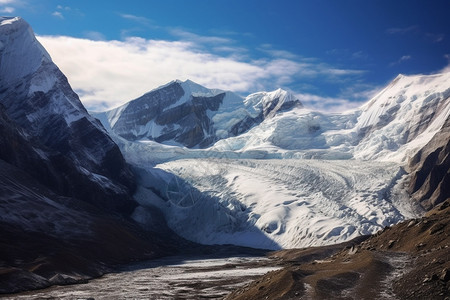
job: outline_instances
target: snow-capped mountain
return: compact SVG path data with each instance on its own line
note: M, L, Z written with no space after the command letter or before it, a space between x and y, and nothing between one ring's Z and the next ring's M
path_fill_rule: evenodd
M105 126L88 114L62 74L36 39L27 23L19 18L0 18L0 128L2 132L0 191L6 197L0 198L1 223L7 234L28 237L27 231L34 228L53 243L78 234L82 239L109 236L106 224L113 224L119 235L133 238L140 231L127 221L119 221L110 215L111 211L129 215L149 230L159 230L155 223L155 207L162 211L171 229L187 239L206 244L231 244L274 249L331 244L367 234L417 215L419 209L411 200L411 194L421 202L430 195L432 206L446 198L448 175L448 129L450 109L450 74L423 76L400 76L370 101L358 109L340 114L329 114L308 110L290 93L282 90L256 93L243 98L231 92L205 88L191 81L173 81L115 109L95 115ZM133 166L138 184L132 201L133 176L113 139L118 143L127 162ZM105 216L98 221L93 211ZM434 195L434 187L445 195ZM81 222L79 230L69 229ZM34 198L38 199L31 206L26 204ZM11 194L18 200L11 204ZM18 181L28 176L25 182Z
M450 114L449 87L450 73L422 76L406 76L400 75L383 90L366 104L356 110L341 114L326 114L303 109L284 113L266 121L242 135L217 142L213 147L214 149L244 152L251 151L258 151L260 156L266 157L277 156L287 157L342 158L395 160L400 162L404 162L424 145L439 131Z
M405 170L409 160L439 132L449 118L450 108L449 91L450 73L425 76L400 76L360 109L339 114L329 114L313 111L294 105L288 109L279 110L239 133L226 134L207 149L189 149L147 140L131 140L115 137L128 161L141 169L139 177L139 186L135 197L141 205L133 217L142 221L145 207L157 206L163 211L170 227L184 237L202 243L233 243L246 246L277 249L329 244L347 240L356 236L374 233L380 229L419 214L421 209L410 197L406 189L411 179ZM269 106L276 93L256 93L246 98L235 111L244 111L252 118ZM226 115L233 125L237 124L233 114ZM257 112L252 115L248 107L255 107ZM228 123L222 117L220 124Z
M36 39L30 26L22 19L18 17L13 18L4 17L0 18L0 103L4 108L5 114L23 130L28 138L41 146L41 155L53 161L53 166L57 171L35 176L43 183L52 187L63 195L77 197L92 203L96 203L103 208L109 208L113 210L131 210L135 203L129 195L134 187L133 176L116 145L99 122L89 115L70 86L66 78L52 61L49 55Z
M8 293L49 286L55 284L69 284L104 274L112 264L125 263L137 258L143 259L174 252L174 245L186 242L173 234L162 221L158 225L158 230L144 230L129 218L137 204L131 196L135 187L134 176L119 149L99 122L88 114L63 75L36 39L29 25L23 19L0 17L0 250L0 293Z
M124 105L106 112L94 115L108 128L118 135L128 140L152 140L163 144L184 146L190 148L206 148L218 140L233 136L239 135L252 127L273 116L278 112L289 109L295 106L301 106L300 102L290 93L281 89L268 93L264 92L252 94L245 99L233 93L216 89L208 89L189 80L183 82L176 80L156 89Z

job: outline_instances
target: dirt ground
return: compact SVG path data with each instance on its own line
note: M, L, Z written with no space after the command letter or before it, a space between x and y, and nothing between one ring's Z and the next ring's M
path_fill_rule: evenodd
M350 242L332 246L277 251L270 254L286 265L283 269L271 272L230 294L226 299L246 300L257 299L418 299L450 299L450 201L449 199L420 219L409 220L391 227L386 228L373 236L359 238Z

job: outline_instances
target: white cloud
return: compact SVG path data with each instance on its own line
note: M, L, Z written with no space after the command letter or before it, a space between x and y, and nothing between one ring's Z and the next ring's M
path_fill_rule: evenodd
M272 45L270 44L263 44L257 49L260 51L270 55L271 56L278 58L293 59L298 59L298 57L297 55L285 50L274 49Z
M296 94L297 98L302 101L306 108L327 112L343 112L355 109L364 104L378 94L386 85L375 86L362 83L356 83L341 89L341 91L337 97L328 97L305 93Z
M106 38L104 34L100 32L96 31L85 31L83 34L84 36L90 40L98 41L102 41L106 40Z
M150 25L151 21L151 20L145 17L138 16L130 14L119 14L119 16L125 19L133 21L147 26Z
M101 109L113 107L135 98L152 89L175 79L190 79L209 87L238 91L250 91L257 80L271 75L265 73L263 67L233 60L198 51L192 51L190 43L147 40L140 38L130 38L124 41L96 41L66 37L56 37L42 36L38 38L51 55L54 61L68 77L73 88L80 93L80 97L85 105L90 109Z
M17 6L21 6L23 5L22 0L0 0L0 13L11 14L15 12Z
M42 36L38 38L51 55L54 61L67 76L72 86L88 109L93 110L103 110L117 106L140 96L148 91L175 79L185 80L190 79L210 88L218 88L245 94L262 90L269 90L286 86L302 78L327 78L332 79L350 77L363 71L338 69L322 63L315 63L309 59L302 61L284 58L268 58L256 60L245 60L239 55L226 57L211 53L196 42L206 43L215 41L214 37L202 37L179 32L180 36L189 37L189 41L175 41L149 40L135 37L120 41L103 41L62 36ZM228 44L227 39L219 39L220 44ZM91 33L97 37L103 37L97 33ZM231 51L232 45L228 45Z
M176 37L186 41L189 41L198 45L205 44L215 44L213 45L222 44L227 44L232 43L232 40L227 38L220 37L214 36L203 36L178 28L174 28L176 29L171 29L169 30L170 34L171 34Z
M450 54L446 54L445 53L444 58L447 59L447 64L448 62L447 66L442 69L443 70L438 71L438 73L445 73L450 72Z
M0 8L0 13L4 13L9 14L13 13L15 10L15 8L7 6L3 8Z
M394 28L390 28L385 31L389 34L405 34L411 32L416 31L420 28L416 25L413 25L408 27Z
M409 60L413 57L410 55L405 55L401 57L399 61L401 62L404 61Z
M61 19L65 19L64 18L63 14L59 11L55 11L51 14L54 16Z
M389 64L390 67L391 65L391 67L399 64L409 60L413 58L412 57L411 55L405 55L401 57L396 61Z
M332 112L330 113L343 112L348 111L360 107L366 101L352 101L344 98L336 97L326 97L305 93L302 93L294 95L303 103L306 109L307 108L316 110L324 112Z
M20 2L21 1L13 0L0 0L0 5L4 5L7 4L5 5L11 4L15 4Z

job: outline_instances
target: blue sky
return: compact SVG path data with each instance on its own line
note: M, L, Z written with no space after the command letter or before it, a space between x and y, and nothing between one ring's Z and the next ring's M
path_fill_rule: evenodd
M281 87L292 91L306 104L316 108L330 111L351 108L367 100L378 90L399 74L427 74L439 72L448 67L450 55L450 1L416 1L412 0L392 1L366 1L234 0L95 1L76 0L0 0L0 12L4 15L18 15L28 21L54 60L66 75L88 109L99 110L119 105L173 79L191 79L208 87L232 90L244 95L261 90L271 90Z

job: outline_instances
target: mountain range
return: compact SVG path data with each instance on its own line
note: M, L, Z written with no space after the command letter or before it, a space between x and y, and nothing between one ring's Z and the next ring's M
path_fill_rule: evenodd
M400 75L368 102L357 109L343 113L325 113L306 109L294 95L286 91L260 92L242 98L231 92L211 90L190 81L174 81L115 109L94 115L102 122L121 149L127 161L138 168L138 189L135 195L141 213L147 207L160 209L166 217L169 227L185 238L204 244L234 244L251 247L273 249L327 245L374 233L385 227L419 215L447 199L448 161L448 137L446 133L450 112L450 73L443 74L408 76ZM218 99L222 99L213 106L200 105L198 99ZM442 151L437 157L434 151Z
M368 102L357 109L343 113L325 113L308 109L290 92L280 89L270 92L259 92L243 97L232 92L207 88L193 82L175 80L119 107L105 112L88 113L67 80L35 37L29 25L21 18L1 17L0 26L0 293L14 292L57 284L76 283L108 271L115 264L202 249L197 243L212 245L228 244L273 250L329 245L376 233L384 228L421 215L449 199L450 81L450 73L412 76L400 75Z

